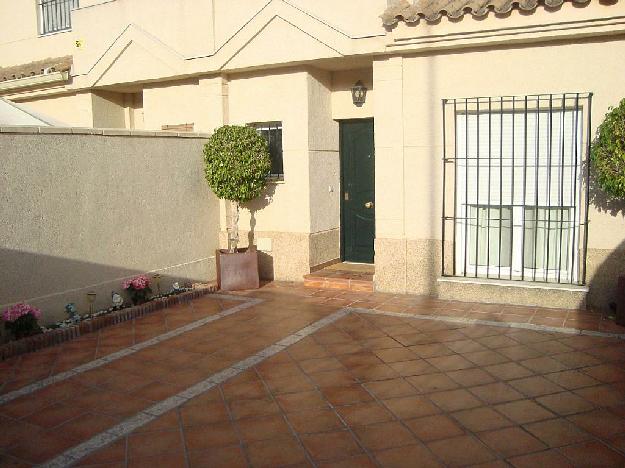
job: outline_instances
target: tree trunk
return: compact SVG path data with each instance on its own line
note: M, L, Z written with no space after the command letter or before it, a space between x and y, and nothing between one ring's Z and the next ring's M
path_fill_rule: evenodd
M238 225L239 219L239 203L236 201L231 201L230 204L231 211L231 215L230 219L231 225L229 230L228 247L230 253L236 253L239 239Z

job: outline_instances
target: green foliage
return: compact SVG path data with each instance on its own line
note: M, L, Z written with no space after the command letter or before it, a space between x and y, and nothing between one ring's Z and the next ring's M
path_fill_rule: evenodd
M215 131L204 147L205 173L208 184L215 194L220 198L241 203L249 201L259 196L266 185L271 166L271 162L266 140L253 128L242 126L223 126Z
M600 188L609 196L625 199L625 100L624 98L616 108L611 108L602 124L598 127L597 134L591 149L591 158L596 180Z
M35 316L31 314L25 314L18 318L12 322L5 322L5 328L11 332L17 340L19 339L41 333L41 329Z

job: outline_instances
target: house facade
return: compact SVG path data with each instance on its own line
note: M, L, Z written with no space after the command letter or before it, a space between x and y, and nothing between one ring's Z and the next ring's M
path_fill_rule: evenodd
M623 206L597 192L588 173L589 144L606 111L625 97L625 4L615 1L543 0L371 1L353 0L32 0L0 3L0 14L7 26L0 31L0 96L75 126L117 128L135 132L163 130L209 132L224 124L254 125L269 140L273 159L271 181L265 195L247 206L241 218L242 239L253 239L261 254L261 275L272 279L300 281L305 274L340 260L375 264L375 290L435 295L446 298L574 308L587 305L607 309L615 294L616 276L625 273L625 222ZM221 204L221 243L226 243L226 208Z

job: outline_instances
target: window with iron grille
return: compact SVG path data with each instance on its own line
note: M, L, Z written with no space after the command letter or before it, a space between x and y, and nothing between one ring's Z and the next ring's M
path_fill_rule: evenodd
M37 0L39 25L39 30L42 35L71 29L71 10L79 7L79 0Z
M443 275L559 283L580 284L585 283L588 206L588 158L591 94L569 93L560 95L545 95L450 99L443 100L444 135L443 206L443 250L453 244L453 260L446 260L443 252Z
M269 151L271 158L271 171L269 175L270 178L280 180L284 179L282 139L282 122L270 122L268 123L253 123L248 125L253 127L267 140Z

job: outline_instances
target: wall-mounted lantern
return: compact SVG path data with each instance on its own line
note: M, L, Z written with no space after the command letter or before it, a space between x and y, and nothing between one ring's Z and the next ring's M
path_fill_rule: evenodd
M366 99L367 89L360 79L351 89L352 97L354 105L361 107L365 103Z

